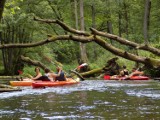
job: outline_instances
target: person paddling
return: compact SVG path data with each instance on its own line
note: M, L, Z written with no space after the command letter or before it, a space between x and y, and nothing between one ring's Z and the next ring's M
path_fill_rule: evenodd
M56 77L59 77L61 72L61 70L60 68L57 74L56 74L52 72L48 69L45 69L45 76L47 76L48 77L50 81L56 81Z
M30 81L43 80L47 80L47 79L44 75L43 77L40 71L40 68L38 67L35 68L36 75L33 77L32 75L31 78L26 78L22 80L25 81Z
M143 69L141 68L138 69L134 68L133 67L132 72L129 76L129 77L142 75L145 73L141 70Z
M50 80L46 75L42 75L40 72L40 68L36 67L38 68L35 68L37 76L33 78L32 79L32 80L37 81L37 80L46 81L50 81Z
M118 76L123 77L127 77L129 74L128 70L125 68L128 68L124 65L122 70L120 71L120 75Z
M60 67L57 67L57 72L61 71L60 72L60 75L55 78L56 81L66 81L67 80L65 75L63 71L62 71Z

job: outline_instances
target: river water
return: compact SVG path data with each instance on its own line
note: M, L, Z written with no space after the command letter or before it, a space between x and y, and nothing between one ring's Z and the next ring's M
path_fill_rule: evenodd
M30 87L26 87L21 91L5 93L0 93L0 119L5 120L79 120L83 119L108 120L160 120L160 82L156 81L115 81L93 80L85 80L78 84L74 85L59 87L48 88L42 89L33 89Z

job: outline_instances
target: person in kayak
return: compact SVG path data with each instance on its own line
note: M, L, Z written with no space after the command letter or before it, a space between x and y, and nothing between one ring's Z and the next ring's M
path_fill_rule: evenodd
M118 75L114 75L110 76L110 79L117 79L121 80L122 79L129 78L129 71L128 71L126 66L124 65L120 71L119 69L119 74Z
M122 77L125 77L129 75L129 71L128 71L126 66L124 65L122 70L120 71L120 75L118 76Z
M50 81L50 79L46 76L41 74L40 69L41 68L37 67L35 68L36 76L32 78L31 79L35 81L39 80L44 81Z
M30 79L35 80L36 80L42 76L41 71L40 73L40 68L38 67L35 68L36 75Z
M57 72L61 71L60 72L60 75L55 78L56 81L66 81L67 80L65 74L60 67L57 67Z
M89 70L89 67L87 63L84 62L78 66L77 65L77 69L76 67L75 70L81 73L81 72L85 72Z
M59 70L57 74L56 74L52 72L48 69L46 67L45 72L45 76L48 77L49 80L52 81L56 81L56 77L59 77L61 73L62 70L60 68Z
M30 78L21 79L24 81L33 81L40 80L45 81L49 81L49 79L45 76L42 75L40 71L40 68L38 67L35 68L36 75L33 77L34 76L30 76Z
M104 72L109 72L110 74L110 76L119 75L120 67L116 61L119 59L116 57L115 58L108 60L106 65L103 69Z
M135 67L134 69L133 67L132 72L129 76L130 77L135 76L139 76L144 74L144 71L143 73L142 68L136 69Z

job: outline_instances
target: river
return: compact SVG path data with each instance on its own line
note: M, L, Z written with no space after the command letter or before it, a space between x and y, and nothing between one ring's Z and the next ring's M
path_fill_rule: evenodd
M93 80L85 80L78 84L74 85L60 87L56 87L41 89L33 89L30 87L23 87L21 91L5 93L0 93L0 119L5 120L67 120L79 120L84 119L107 120L160 120L160 82L156 81L115 81Z

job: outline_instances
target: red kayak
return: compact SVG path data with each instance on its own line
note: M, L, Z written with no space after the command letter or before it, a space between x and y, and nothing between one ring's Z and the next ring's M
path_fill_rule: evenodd
M33 82L32 85L33 88L38 88L51 87L59 86L70 85L79 83L80 82L73 79L69 79L66 81L55 81L57 82L51 81L43 81L39 82L41 81L37 82Z
M111 78L109 75L104 75L104 80L149 80L149 77L145 76L133 76L129 78L127 77L117 77L119 76Z
M149 77L145 76L133 76L129 79L132 80L149 80Z

